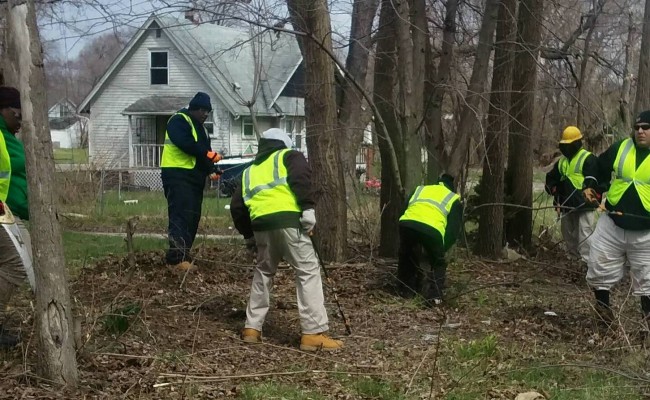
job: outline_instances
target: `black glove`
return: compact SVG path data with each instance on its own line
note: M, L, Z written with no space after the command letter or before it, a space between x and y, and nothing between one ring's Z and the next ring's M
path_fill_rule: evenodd
M257 249L256 242L254 236L245 239L245 243L246 249L250 252L255 254L257 253Z

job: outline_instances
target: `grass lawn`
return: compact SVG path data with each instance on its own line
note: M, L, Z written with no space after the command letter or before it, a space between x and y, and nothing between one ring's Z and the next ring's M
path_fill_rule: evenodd
M53 149L55 163L60 164L88 164L88 149L84 148L60 148L58 149Z

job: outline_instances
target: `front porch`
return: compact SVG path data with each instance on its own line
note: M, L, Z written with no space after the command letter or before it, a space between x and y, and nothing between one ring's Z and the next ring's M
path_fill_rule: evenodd
M148 96L140 99L123 110L122 114L128 118L128 164L130 169L158 169L160 165L165 136L167 122L174 113L188 105L190 97L162 96Z

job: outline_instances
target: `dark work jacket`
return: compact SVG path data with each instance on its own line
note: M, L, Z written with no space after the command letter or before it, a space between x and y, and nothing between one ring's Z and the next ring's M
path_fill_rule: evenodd
M626 215L621 216L613 214L609 214L616 225L623 229L632 230L650 230L650 213L644 208L635 186L631 185L623 195L616 206L611 205L607 200L605 204L608 211L619 211ZM611 183L612 175L614 171L614 163L619 149L622 142L622 140L615 143L598 157L599 175L599 181L604 182ZM636 168L640 165L650 153L650 149L636 147ZM608 184L603 190L610 189Z
M453 203L447 218L447 225L445 230L444 245L445 251L449 250L457 240L461 231L463 219L463 210L462 203L458 200ZM439 231L426 224L420 222L409 220L399 221L400 227L408 228L416 231L422 234L432 238L442 244L443 240L442 236ZM408 206L408 202L412 197L415 191L414 191L408 196L406 205L402 211L402 216ZM453 190L445 184L449 190Z
M300 228L299 219L302 213L290 212L282 212L264 216L251 221L249 209L244 202L241 178L240 176L231 199L230 211L236 229L246 238L252 237L254 231L264 231L285 228ZM287 170L287 183L294 195L301 210L314 209L315 203L311 180L311 170L303 154L299 151L291 150L284 154L283 160ZM281 140L267 139L260 139L258 153L252 164L259 165L275 152L287 148Z
M171 117L167 124L167 134L172 143L184 152L197 158L194 169L172 168L161 168L161 175L163 180L169 182L175 180L181 180L188 181L197 185L204 185L206 178L213 170L213 164L206 156L207 152L211 150L211 144L207 134L202 123L191 116L187 109L182 109L178 112L189 116L192 120L197 133L197 142L193 138L191 127L183 117L179 115L175 115Z
M598 183L597 177L599 169L597 159L595 155L591 154L585 158L583 166L582 173L585 178L583 184L583 188L575 188L572 183L568 178L562 179L563 178L559 170L559 160L555 163L552 170L546 174L546 181L545 188L546 192L554 197L554 204L572 208L562 208L561 212L565 213L569 212L574 208L581 210L593 210L595 206L586 203L582 192L584 188L592 188L597 189ZM582 147L578 147L566 158L570 161L576 156L577 152Z

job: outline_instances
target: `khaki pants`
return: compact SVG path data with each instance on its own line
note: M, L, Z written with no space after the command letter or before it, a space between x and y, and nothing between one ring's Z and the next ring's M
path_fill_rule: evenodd
M643 230L639 231L625 230L615 225L612 219L608 216L602 216L598 222L591 243L591 250L586 279L589 285L595 290L610 290L616 283L622 279L628 266L631 276L633 295L638 296L650 296L650 230Z
M4 313L6 307L13 293L17 287L25 282L26 278L26 272L21 259L7 231L2 227L0 227L0 314ZM26 245L31 257L31 238L22 220L14 216L21 233L22 238Z
M577 258L581 258L586 264L589 260L590 244L591 235L594 229L595 211L575 211L562 216L561 223L561 229L563 238L569 254Z
M256 241L258 263L254 272L249 302L247 308L247 318L245 327L261 330L270 305L270 294L278 264L283 258L294 268L298 308L303 334L313 334L328 331L328 319L324 303L323 286L320 271L320 266L310 239L306 234L295 228L286 228L254 233Z

